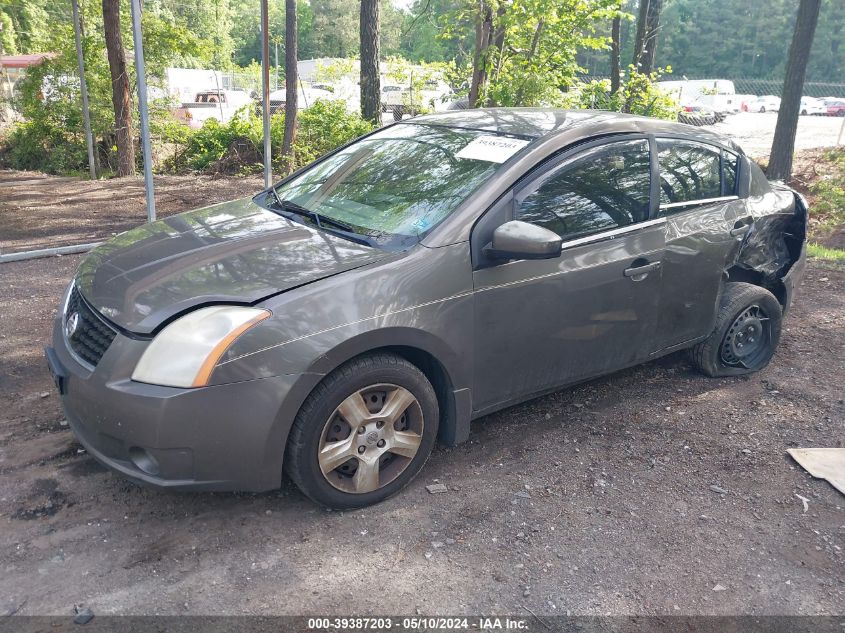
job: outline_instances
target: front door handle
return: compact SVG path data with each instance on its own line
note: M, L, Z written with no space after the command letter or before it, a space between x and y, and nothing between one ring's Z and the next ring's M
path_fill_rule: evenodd
M626 268L623 272L624 276L632 279L632 281L640 281L646 278L647 275L651 272L659 269L661 265L661 261L657 261L637 266Z
M753 222L753 218L749 217L739 220L737 220L735 224L733 229L729 232L732 237L737 237L743 235L749 231Z

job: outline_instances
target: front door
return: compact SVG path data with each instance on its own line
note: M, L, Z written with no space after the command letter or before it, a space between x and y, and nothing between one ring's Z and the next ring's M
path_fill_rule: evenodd
M641 138L630 138L591 146L564 157L514 193L511 218L539 224L563 236L563 253L556 259L512 261L504 263L478 260L474 270L476 374L473 391L474 408L479 412L534 393L631 365L649 355L658 310L666 219L649 219L651 183L648 140ZM493 230L482 222L475 230Z

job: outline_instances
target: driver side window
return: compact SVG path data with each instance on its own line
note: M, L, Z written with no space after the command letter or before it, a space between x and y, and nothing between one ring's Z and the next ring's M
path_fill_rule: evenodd
M649 215L650 187L651 178L648 140L639 140L613 142L588 149L574 159L552 170L523 197L518 198L514 214L515 219L537 224L553 231L565 239L574 239L602 231L629 225L647 220Z

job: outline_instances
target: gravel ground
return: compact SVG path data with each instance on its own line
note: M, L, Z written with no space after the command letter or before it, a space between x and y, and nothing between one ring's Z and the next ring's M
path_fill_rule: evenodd
M728 116L723 122L706 128L729 136L734 139L747 154L755 158L767 158L770 151L777 119L777 113L767 112L765 113L740 113ZM795 147L796 151L815 148L836 146L838 137L843 125L843 118L820 116L799 116ZM845 144L845 133L841 141Z
M68 256L0 265L0 613L69 615L74 604L88 605L98 614L372 614L376 613L651 614L842 614L845 603L845 498L825 482L812 479L786 456L787 447L842 446L845 439L845 273L812 263L774 360L768 369L751 377L716 380L697 375L681 353L515 407L474 422L470 442L454 449L438 448L418 479L402 494L376 507L349 513L328 512L309 503L287 482L279 492L264 494L181 494L140 488L105 470L80 449L65 425L42 355L58 299L81 257ZM3 243L17 248L49 243L64 231L53 225L82 214L90 223L73 235L83 242L120 229L144 216L136 182L88 183L46 180L24 188L19 181L40 176L5 174L0 179L19 178L17 188L0 184ZM160 185L163 213L254 189L259 182L163 178ZM429 495L426 484L445 483L448 493ZM30 229L17 227L24 214Z
M0 266L0 408L0 523L0 612L21 606L21 614L67 615L74 604L88 604L96 613L191 614L445 613L586 614L827 614L844 612L845 499L824 481L813 480L785 456L788 447L843 445L845 273L811 266L774 363L759 375L714 381L696 374L679 354L491 415L473 424L470 442L455 449L438 448L419 478L402 494L376 507L344 514L316 508L287 482L279 492L264 494L180 494L140 488L103 469L77 445L66 428L42 358L57 297L80 259L77 255ZM426 484L445 483L448 493L429 495ZM798 494L809 500L806 513Z

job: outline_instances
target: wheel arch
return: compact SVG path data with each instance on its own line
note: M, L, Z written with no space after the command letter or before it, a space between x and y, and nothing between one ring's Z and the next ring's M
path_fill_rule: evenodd
M734 265L726 271L725 283L740 282L748 283L766 289L774 295L784 310L786 310L788 303L788 298L786 288L782 280L767 278L763 273L738 265Z
M440 338L428 332L406 327L388 327L361 333L340 343L314 361L308 372L326 376L345 363L363 355L381 352L394 353L416 366L431 383L435 390L440 410L440 423L438 439L448 445L455 445L467 440L472 409L470 392L469 366L464 356L460 355Z

